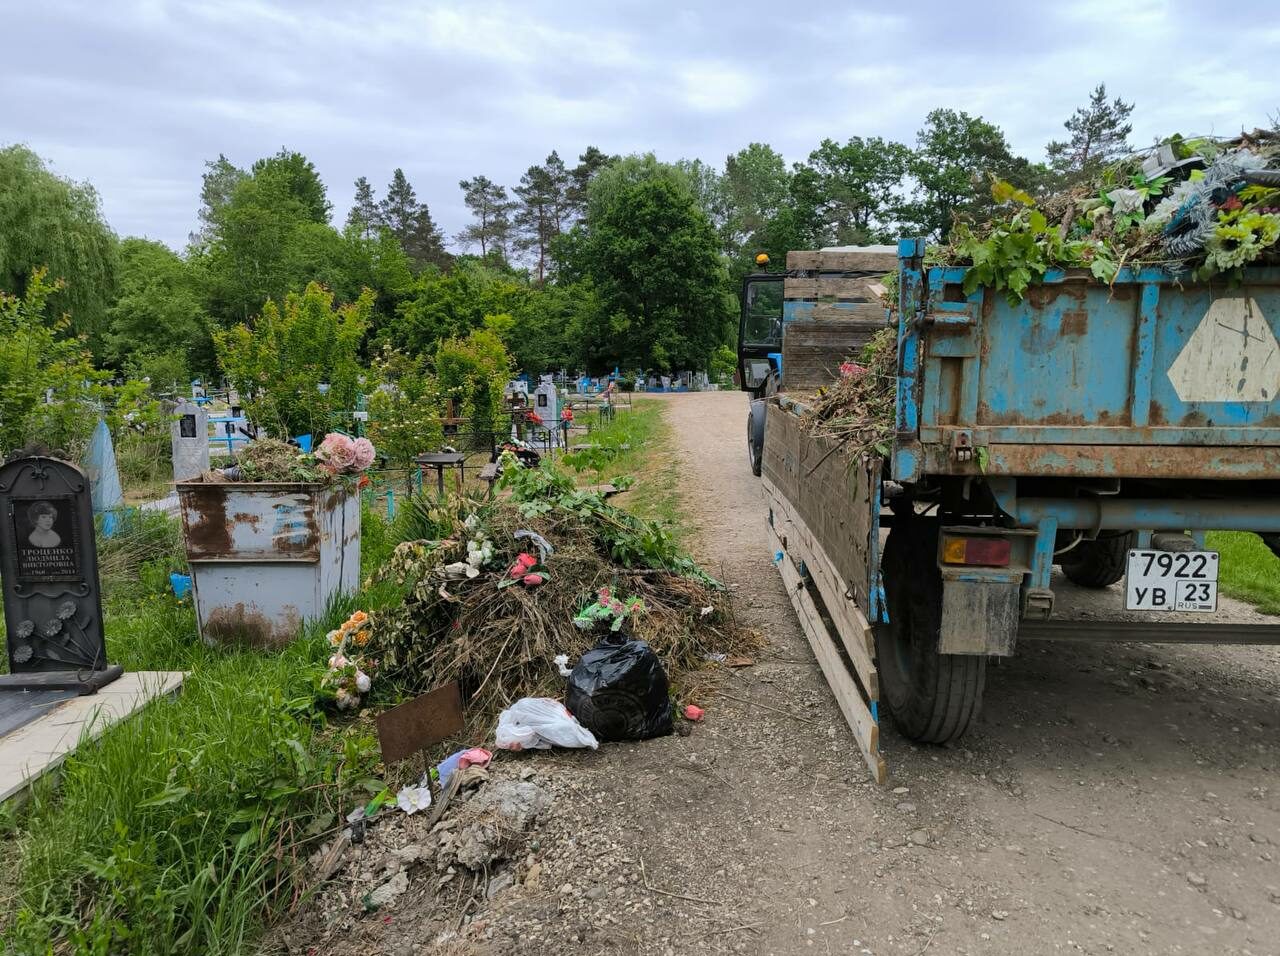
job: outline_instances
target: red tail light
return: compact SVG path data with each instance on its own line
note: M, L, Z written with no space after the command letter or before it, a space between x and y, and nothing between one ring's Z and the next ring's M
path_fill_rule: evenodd
M995 536L980 536L966 537L947 535L943 539L942 560L944 564L1004 567L1010 564L1012 547L1009 539Z

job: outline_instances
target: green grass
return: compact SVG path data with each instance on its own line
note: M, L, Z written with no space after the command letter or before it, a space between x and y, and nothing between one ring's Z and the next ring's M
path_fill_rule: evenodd
M0 817L7 832L0 867L19 876L0 890L0 933L7 953L242 953L267 923L295 902L301 860L349 808L376 788L377 745L368 723L330 723L315 703L314 684L329 651L322 635L358 606L369 607L394 598L383 591L341 601L298 640L279 652L210 648L198 640L191 604L178 602L167 589L172 555L146 558L135 574L114 576L105 582L109 658L131 670L156 669L189 671L180 695L155 702L67 759L58 785L43 780L25 805ZM395 544L384 522L365 512L364 567L377 567Z
M1207 537L1207 547L1220 552L1219 585L1222 593L1254 604L1264 614L1280 614L1280 561L1256 534L1244 532L1212 532Z
M591 442L603 446L600 451L567 455L567 464L577 464L580 476L594 483L602 483L614 477L624 475L634 477L636 482L626 493L614 499L618 505L645 519L664 521L680 537L683 531L678 493L678 476L671 460L672 442L671 428L665 417L665 406L660 401L636 399L631 410L619 409L613 421L603 426L594 425L588 437L574 442Z

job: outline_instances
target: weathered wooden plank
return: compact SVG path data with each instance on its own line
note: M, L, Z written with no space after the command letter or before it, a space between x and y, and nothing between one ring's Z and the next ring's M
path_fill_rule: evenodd
M876 328L883 328L887 326L886 311L885 307L877 302L858 303L836 302L815 302L812 316L816 320L841 320L862 321L874 323Z
M877 278L848 278L840 276L827 276L814 278L803 278L789 277L784 280L784 298L789 299L840 299L854 301L879 303L879 299L870 287L879 284Z
M874 636L870 625L863 613L854 602L851 594L834 565L812 533L768 479L763 479L764 488L773 508L775 532L783 525L786 550L803 562L811 575L828 613L835 623L837 632L871 702L879 699L878 671L874 662Z
M783 552L783 559L777 562L785 587L807 638L836 701L849 726L876 783L883 784L887 778L887 767L878 749L879 727L862 695L844 663L825 623L799 573L778 537L774 534L772 539L776 548Z
M865 251L809 251L798 250L788 252L786 262L787 271L811 271L815 270L837 272L866 271L877 271L883 274L894 271L898 265L896 253L890 252Z
M870 593L875 581L877 540L872 531L878 523L878 499L873 509L872 498L878 496L878 485L873 473L880 463L850 462L832 441L803 432L800 418L771 402L766 412L766 428L761 470L822 548L859 607L871 609Z
M785 323L782 350L783 387L790 389L807 389L830 383L836 377L840 363L847 358L857 357L863 347L882 326L875 322L843 320L796 320Z

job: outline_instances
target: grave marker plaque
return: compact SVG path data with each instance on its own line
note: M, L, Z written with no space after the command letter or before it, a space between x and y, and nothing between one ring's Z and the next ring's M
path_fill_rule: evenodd
M91 493L86 475L73 465L47 456L17 459L0 467L0 558L10 674L0 677L0 689L59 688L90 693L119 676L122 668L107 664L103 630Z

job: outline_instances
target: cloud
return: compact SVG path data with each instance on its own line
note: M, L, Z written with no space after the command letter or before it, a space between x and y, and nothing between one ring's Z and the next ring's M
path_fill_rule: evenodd
M809 4L802 15L760 0L677 7L627 0L605 5L584 0L505 2L350 0L43 0L6 19L6 54L0 61L0 143L26 142L65 175L96 185L109 220L121 234L147 234L180 248L195 225L202 164L222 153L243 166L286 145L311 157L328 184L337 221L345 217L355 177L363 175L380 187L401 166L449 235L466 224L457 181L481 173L509 185L554 149L570 164L590 144L613 153L654 150L661 159L700 158L714 164L751 141L769 142L794 162L826 137L881 136L911 143L928 110L943 105L982 115L1002 128L1016 149L1035 159L1098 82L1135 105L1133 143L1142 145L1171 131L1228 133L1267 121L1280 99L1266 66L1280 54L1280 37L1270 2L1239 0L1228 23L1213 6L1182 0L1065 0L1029 14L1022 0L990 0L971 10L943 0L919 0L909 8L842 2Z

